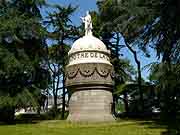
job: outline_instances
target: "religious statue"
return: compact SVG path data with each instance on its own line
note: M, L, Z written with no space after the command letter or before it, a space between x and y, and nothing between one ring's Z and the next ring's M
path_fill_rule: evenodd
M85 35L87 36L88 35L92 35L92 29L93 29L92 25L92 21L91 16L87 10L86 15L85 17L81 17L82 20L85 24Z

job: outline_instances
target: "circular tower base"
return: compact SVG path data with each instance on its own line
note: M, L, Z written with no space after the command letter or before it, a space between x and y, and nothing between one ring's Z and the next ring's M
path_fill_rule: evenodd
M102 41L92 35L86 35L79 39L74 42L71 49L68 54L69 63L66 67L65 77L66 87L68 90L70 95L69 106L69 112L68 121L77 122L109 122L114 120L112 113L112 103L113 101L112 96L112 92L114 83L113 79L114 77L114 72L112 64L110 62L110 52Z
M87 90L87 89L85 90L75 91L72 95L69 102L69 111L70 113L67 119L68 121L75 122L108 122L115 121L115 120L112 115L111 111L112 101L112 94L111 92L107 90L97 89L91 89Z

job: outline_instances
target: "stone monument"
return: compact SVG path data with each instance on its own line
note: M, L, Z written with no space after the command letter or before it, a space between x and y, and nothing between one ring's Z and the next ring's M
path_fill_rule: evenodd
M112 94L113 82L112 78L113 72L113 67L110 61L110 51L106 47L102 41L92 35L92 23L90 14L87 11L87 15L81 18L85 24L85 34L86 35L74 42L71 49L68 54L69 58L69 62L66 68L66 86L71 93L69 103L69 115L67 120L74 122L97 122L114 121L112 114Z

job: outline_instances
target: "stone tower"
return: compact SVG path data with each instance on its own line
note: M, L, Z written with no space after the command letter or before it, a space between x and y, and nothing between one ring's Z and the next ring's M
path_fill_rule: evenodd
M78 121L83 122L83 121L92 122L114 121L112 114L112 94L113 82L112 77L113 67L110 61L110 51L106 47L102 41L92 35L92 24L90 15L87 12L87 16L83 18L85 25L86 35L79 39L73 44L71 49L68 54L69 56L69 63L66 67L66 86L71 94L69 102L69 114L68 119L69 121L78 122Z

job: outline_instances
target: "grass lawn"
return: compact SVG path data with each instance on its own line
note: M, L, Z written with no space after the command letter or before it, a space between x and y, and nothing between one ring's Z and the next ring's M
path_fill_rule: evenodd
M156 124L150 121L134 121L129 120L125 121L121 121L112 123L105 123L83 124L75 124L64 121L44 121L34 124L26 124L6 125L0 125L0 135L161 135L162 132L166 131L164 126L156 125Z

